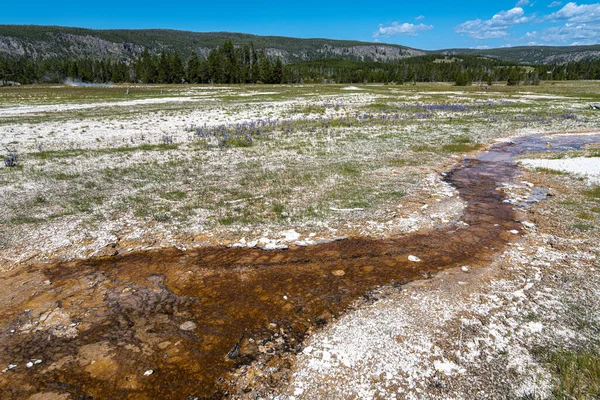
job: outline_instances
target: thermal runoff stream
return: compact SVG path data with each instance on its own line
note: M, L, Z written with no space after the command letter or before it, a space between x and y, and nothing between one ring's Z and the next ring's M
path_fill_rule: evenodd
M220 378L241 364L252 362L258 355L301 350L303 339L308 329L325 323L344 312L352 303L381 286L402 284L434 275L440 270L467 265L474 267L488 265L523 231L519 213L497 188L514 181L520 172L513 157L533 152L565 150L600 141L599 135L541 136L525 137L494 145L474 158L464 159L446 174L446 180L456 187L466 205L460 221L443 230L383 240L355 238L319 245L271 251L214 247L191 250L164 249L93 259L38 265L7 272L0 276L4 289L0 294L0 372L0 389L3 399L24 399L33 394L52 396L68 394L73 398L118 399L174 399L223 397Z

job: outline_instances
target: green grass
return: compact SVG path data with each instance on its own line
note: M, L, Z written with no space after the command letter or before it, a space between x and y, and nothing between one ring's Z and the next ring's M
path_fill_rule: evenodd
M443 145L442 149L443 149L444 152L457 153L471 152L472 151L478 150L482 147L480 144L460 143L452 143L454 144L449 144Z
M585 223L577 223L572 225L573 228L580 231L590 231L594 229L594 225L589 224Z
M108 154L131 153L139 151L161 151L178 149L179 145L177 144L143 144L136 146L127 146L102 149L76 149L54 150L46 150L27 154L28 158L43 160L54 160L58 159L85 156L90 157L103 154Z
M600 157L600 150L598 150L596 149L587 154L586 156L592 158Z
M305 115L312 114L323 114L326 112L326 108L322 106L316 105L308 105L304 106L297 106L292 109L293 113L307 114Z
M419 164L418 160L413 159L399 158L390 159L387 163L388 166L393 167L415 166Z
M238 220L239 219L234 216L225 216L227 217L222 217L218 219L219 224L226 226L230 226L235 224Z
M596 186L586 191L585 190L584 195L587 197L591 199L600 199L600 186Z
M553 169L544 167L535 167L535 172L553 175L567 175L567 173L563 171Z
M461 144L472 143L472 139L468 136L464 135L459 135L454 137L453 138L453 142L456 143Z
M71 213L89 213L96 206L102 205L104 201L104 196L96 196L90 195L86 193L82 193L77 196L69 201L67 206Z
M160 211L153 213L152 217L156 222L160 222L163 223L171 221L172 217L168 212Z
M34 217L26 215L19 214L9 218L4 221L4 224L9 225L34 224L37 223L45 222L45 219L41 218Z
M278 202L277 202L273 204L272 208L272 212L278 215L279 216L283 213L285 208L283 204Z
M64 150L46 150L27 154L27 158L33 158L43 160L53 160L63 158L67 158L80 156L90 152L89 150L77 149L66 149Z
M73 174L58 172L60 173L51 174L50 177L56 180L63 181L70 181L78 178L81 176L78 174Z
M595 220L595 216L592 214L586 213L588 212L579 212L576 216L577 218L582 219L587 221L591 221Z
M179 145L177 144L141 144L143 145L127 147L129 146L119 147L99 150L99 152L103 154L120 153L127 153L141 151L158 151L173 150L178 149Z
M579 204L578 202L570 200L566 200L564 201L560 201L559 204L565 206L575 206Z
M187 196L186 192L180 191L172 191L161 194L160 197L166 200L175 201L179 201L184 200Z
M449 144L444 144L440 146L428 145L413 145L411 148L412 151L419 152L446 153L464 153L473 151L478 150L482 148L482 144L462 143L451 143Z
M553 354L549 361L558 378L558 381L553 392L554 396L558 399L596 399L600 398L600 356L598 353L589 351L577 351L575 352L564 351Z
M361 174L361 170L360 165L359 165L355 163L344 163L346 164L341 164L339 167L339 171L342 175L347 176L357 176Z

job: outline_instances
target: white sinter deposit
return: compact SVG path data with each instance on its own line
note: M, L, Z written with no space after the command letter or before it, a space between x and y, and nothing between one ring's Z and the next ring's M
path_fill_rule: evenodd
M593 157L589 158L583 157L575 157L577 158L553 159L524 159L520 160L521 164L530 168L543 168L571 173L586 177L589 184L600 184L600 157Z

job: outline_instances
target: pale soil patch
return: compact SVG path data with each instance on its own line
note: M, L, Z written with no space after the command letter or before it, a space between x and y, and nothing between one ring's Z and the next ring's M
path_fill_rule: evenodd
M543 168L571 173L585 177L585 178L589 184L600 184L600 157L575 157L577 158L553 159L521 159L520 162L525 166L532 168Z
M143 105L156 104L189 102L194 99L190 97L164 97L162 98L158 98L144 99L125 101L106 102L86 104L37 105L29 106L24 105L12 107L8 107L0 108L0 117L15 116L27 114L33 114L51 112L60 112L78 110L90 109L102 107L123 107Z
M520 97L528 99L546 99L559 100L570 99L570 97L557 95L536 94L525 92L527 93L523 93Z

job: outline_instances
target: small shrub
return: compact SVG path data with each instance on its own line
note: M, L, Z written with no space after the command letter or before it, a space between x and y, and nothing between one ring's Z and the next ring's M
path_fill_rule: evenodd
M284 207L283 204L279 203L275 203L272 208L272 211L276 214L280 216L284 211Z
M157 212L153 214L154 221L162 223L169 222L172 218L172 217L169 213L165 212Z
M8 152L7 156L5 156L4 160L5 166L10 167L15 167L19 165L19 154L14 151L9 150L11 149L6 148L7 153Z
M163 135L161 139L162 144L168 145L172 145L174 143L173 136L169 135Z

